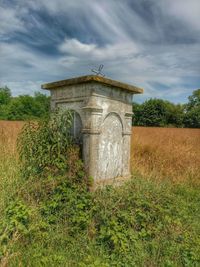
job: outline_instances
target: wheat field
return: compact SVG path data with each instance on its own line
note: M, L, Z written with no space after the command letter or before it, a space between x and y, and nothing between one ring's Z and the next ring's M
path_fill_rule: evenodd
M166 179L175 182L180 182L187 179L188 180L198 182L200 181L200 129L190 129L168 128L144 127L133 127L131 154L131 171L159 180ZM15 180L13 176L16 176L17 169L16 164L16 143L17 137L24 123L17 121L0 121L0 188L2 193L2 186L9 186L9 180Z
M13 188L19 187L19 178L18 180L19 174L19 169L17 163L16 147L16 143L17 137L23 125L23 122L0 121L0 193L1 191L0 198L0 215L7 202L14 191Z
M199 183L200 179L200 129L191 129L169 128L143 127L134 127L133 129L131 165L132 170L138 171L143 174L150 176L156 179L166 179L175 182L182 182L183 180L187 180Z

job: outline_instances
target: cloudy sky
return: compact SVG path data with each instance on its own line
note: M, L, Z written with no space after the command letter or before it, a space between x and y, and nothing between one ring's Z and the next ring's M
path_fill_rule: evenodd
M61 0L0 0L0 85L6 85L10 87L14 95L25 94L31 94L39 89L42 83L83 75L91 74L91 68L104 64L103 70L107 77L136 85L145 89L144 95L134 97L139 102L151 97L157 97L166 99L176 103L185 102L194 89L200 88L200 0Z

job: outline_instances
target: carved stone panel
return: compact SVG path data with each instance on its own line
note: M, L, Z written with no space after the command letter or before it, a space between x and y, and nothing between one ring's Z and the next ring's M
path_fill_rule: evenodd
M108 179L118 177L122 175L123 150L123 134L122 136L123 129L121 121L119 117L119 116L114 113L110 113L106 118L103 123L100 136L99 145L99 156L98 165L99 163L98 169L99 179Z

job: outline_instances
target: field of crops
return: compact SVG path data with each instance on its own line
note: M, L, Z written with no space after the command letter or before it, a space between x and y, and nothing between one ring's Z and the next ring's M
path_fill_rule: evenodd
M133 127L133 131L131 155L131 168L132 172L139 172L142 174L154 177L154 179L168 179L173 182L178 182L187 179L200 180L200 129L190 129L168 128L144 127ZM17 136L23 126L23 122L0 121L0 157L6 160L6 156L16 153L16 142Z
M151 176L151 178L158 179L166 179L175 182L180 182L188 179L194 182L200 182L200 129L186 129L174 128L136 127L133 128L132 151L132 160L131 164L132 170L136 170L145 175Z

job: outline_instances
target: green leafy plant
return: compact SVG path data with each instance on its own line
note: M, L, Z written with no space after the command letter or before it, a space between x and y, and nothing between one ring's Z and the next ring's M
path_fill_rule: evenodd
M7 255L12 253L11 251L14 243L23 235L28 233L29 224L30 220L30 208L21 201L16 199L9 204L5 211L5 214L3 222L0 222L0 263L5 260Z
M81 187L77 185L67 182L67 178L66 181L64 181L56 187L46 201L43 202L41 209L41 213L45 220L46 217L47 223L54 224L59 221L64 221L68 227L68 231L73 235L79 233L80 231L84 231L88 229L91 220L92 212L92 202L91 193L87 189L87 187L82 185Z
M50 117L44 119L37 122L30 122L26 123L19 137L18 141L18 145L19 157L22 169L23 174L27 177L31 175L40 174L44 174L49 172L53 173L57 173L62 171L66 171L69 167L68 161L69 157L68 157L72 150L72 137L70 133L71 124L72 120L72 113L67 110L65 111L57 110L52 113Z

